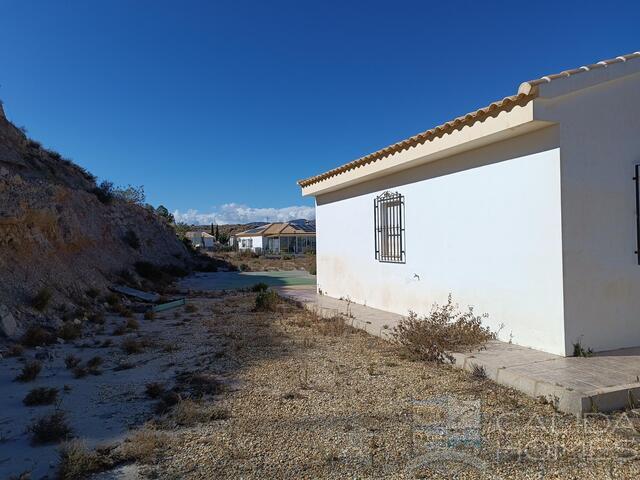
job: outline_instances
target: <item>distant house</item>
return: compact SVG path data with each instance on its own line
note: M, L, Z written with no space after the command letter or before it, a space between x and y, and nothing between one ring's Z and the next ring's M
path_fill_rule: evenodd
M185 234L185 237L189 239L195 248L214 248L215 242L215 237L207 232L199 231L190 231Z
M449 292L462 305L472 305L490 315L485 321L503 340L561 355L572 355L576 343L597 351L640 346L640 51L523 83L516 94L316 176L299 181L303 195L315 197L318 234L317 281L323 294L336 298L347 297L360 304L405 315L411 310L421 314L428 313L433 302L446 303Z
M316 240L315 233L315 222L309 221L295 223L289 222L275 223L271 223L253 228L245 231L234 234L234 244L237 245L238 250L250 250L257 253L276 254L300 254L315 251Z

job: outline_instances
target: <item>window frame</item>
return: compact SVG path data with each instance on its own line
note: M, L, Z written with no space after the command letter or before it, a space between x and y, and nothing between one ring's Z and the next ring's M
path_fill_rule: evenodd
M374 198L374 237L375 259L382 263L394 263L399 264L406 263L405 214L405 196L397 192L391 192L387 191Z

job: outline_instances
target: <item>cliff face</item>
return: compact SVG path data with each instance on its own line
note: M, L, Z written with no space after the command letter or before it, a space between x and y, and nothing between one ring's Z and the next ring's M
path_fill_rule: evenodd
M189 252L176 237L172 228L153 212L141 206L115 198L108 202L101 201L95 193L95 178L81 168L57 154L44 149L7 120L0 105L0 312L9 312L17 321L19 327L30 321L54 325L59 321L57 312L70 308L82 300L89 288L105 289L114 280L116 273L129 269L137 261L146 261L158 264L185 264L189 259ZM31 300L42 288L52 292L51 307L42 312L31 307Z

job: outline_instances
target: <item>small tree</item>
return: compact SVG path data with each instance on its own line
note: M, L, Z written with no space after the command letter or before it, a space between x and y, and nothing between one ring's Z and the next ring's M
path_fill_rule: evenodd
M173 214L172 215L164 205L161 205L157 207L155 211L157 215L164 218L170 223L174 223L175 221Z

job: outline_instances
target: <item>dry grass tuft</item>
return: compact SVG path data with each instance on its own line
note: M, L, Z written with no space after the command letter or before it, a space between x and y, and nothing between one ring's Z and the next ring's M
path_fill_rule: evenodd
M23 367L21 372L15 379L15 381L22 382L29 382L35 380L39 374L42 368L42 364L37 360L31 360L26 363Z
M94 451L89 450L81 441L76 440L65 443L59 450L59 463L57 477L60 480L74 480L83 478L87 478L90 474L98 472L110 467L110 462L106 461Z
M23 346L28 347L35 347L48 345L52 344L56 342L56 336L49 331L37 326L30 326L27 330L22 336L20 342Z
M450 352L469 350L478 347L495 338L495 334L482 324L482 319L488 315L476 316L471 306L465 313L460 312L457 305L453 304L451 295L449 295L447 303L443 305L434 304L430 313L424 317L418 317L414 312L410 312L409 317L401 320L391 333L391 339L409 358L442 363L446 361L453 362L454 358Z
M28 428L28 432L31 433L31 438L32 444L37 445L56 443L71 438L72 430L67 421L65 413L61 411L55 411L54 413L41 417L33 422Z
M23 355L25 350L23 346L19 344L14 344L10 346L9 346L7 350L3 353L4 357L8 358L11 357L19 357Z
M150 398L155 399L159 398L165 392L165 388L163 384L158 382L147 383L145 390L146 395Z
M82 326L72 321L66 321L57 331L56 336L66 341L70 341L75 340L81 337L82 333Z
M171 437L166 433L145 428L136 432L124 441L120 448L119 455L123 461L135 461L144 464L148 464L154 462L159 453L163 452L171 443Z
M23 400L23 404L27 406L36 406L49 405L55 402L58 396L58 388L38 387L33 389L25 396Z
M177 426L184 427L191 427L209 422L227 419L230 417L229 411L221 407L196 401L190 399L186 399L177 403L170 412L168 420Z
M201 397L205 395L216 395L222 393L224 390L224 385L214 377L205 373L201 373L186 372L176 376L177 390L185 390L195 397Z
M67 369L72 369L76 367L81 363L81 359L73 354L70 354L65 357L65 365Z

